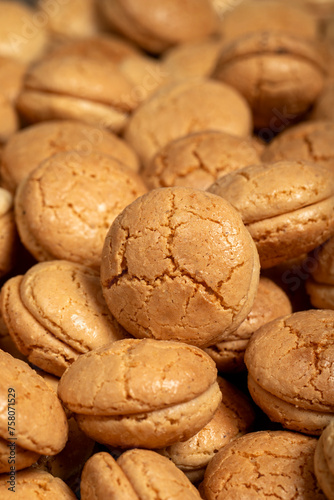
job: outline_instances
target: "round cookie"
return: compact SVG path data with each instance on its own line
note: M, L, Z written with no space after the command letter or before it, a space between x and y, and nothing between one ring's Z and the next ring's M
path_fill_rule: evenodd
M158 152L147 167L142 170L142 175L148 187L152 189L161 187L182 186L205 190L219 177L248 165L259 163L260 159L251 139L241 138L223 132L205 131L199 133L188 135L169 143Z
M10 457L17 452L17 468L26 467L35 462L40 454L56 455L65 447L68 435L68 427L66 415L59 400L54 392L34 370L26 363L0 350L1 379L0 388L3 404L0 413L1 472L10 472ZM6 452L7 461L3 460Z
M286 160L302 160L314 162L329 169L333 174L334 170L334 147L333 143L334 131L334 122L328 121L318 121L309 123L311 122L302 123L287 130L275 138L268 146L262 155L262 161L267 162L276 162Z
M331 238L321 247L315 250L313 257L314 261L313 262L312 277L309 278L306 283L306 290L310 297L312 305L317 308L326 309L334 309L334 238Z
M26 75L23 89L17 100L17 108L26 120L31 123L56 119L77 119L98 127L107 129L117 133L122 131L129 118L129 114L137 104L131 98L132 84L122 73L116 64L111 61L72 55L68 56L45 58L30 68Z
M326 496L328 500L334 500L334 448L333 444L334 430L334 420L332 420L322 433L317 444L314 457L314 469L319 484Z
M247 34L237 39L223 48L214 73L215 78L232 86L243 95L252 109L254 124L257 129L269 127L269 131L279 131L286 126L285 122L291 123L304 113L308 111L322 91L325 83L326 67L322 52L316 43L287 34L266 31ZM284 125L279 117L283 115Z
M204 38L218 30L218 19L210 0L185 0L181 2L177 0L100 0L102 10L111 27L116 27L120 32L146 50L155 53L160 53L169 47L184 42Z
M148 339L124 339L79 357L68 369L61 378L58 389L58 395L65 406L74 413L80 429L90 437L101 443L123 448L133 447L156 448L167 446L180 440L186 440L200 430L213 416L221 400L221 393L216 380L217 372L214 363L208 355L196 347L171 341L167 342ZM83 372L87 374L86 378L81 377Z
M252 397L256 403L273 421L281 423L286 428L309 434L319 435L333 417L334 405L334 387L331 374L334 353L333 342L334 312L329 310L308 310L279 318L260 328L251 338L245 353L245 360L248 370L248 386Z
M79 355L115 341L124 338L126 333L110 314L103 298L98 273L87 267L70 262L58 260L34 265L24 276L15 276L5 283L1 290L0 299L0 307L2 316L13 340L19 351L25 355L31 363L44 370L60 377L65 370Z
M329 173L326 169L312 162L287 160L279 162L249 166L220 178L207 190L223 197L228 201L239 211L245 224L256 244L262 268L269 268L310 251L317 247L334 234L334 174Z
M4 276L10 272L16 264L18 257L18 244L19 244L14 215L14 201L12 195L6 190L0 187L0 277Z
M176 187L156 189L141 197L125 209L113 223L105 240L101 268L101 281L104 295L109 309L122 326L137 338L153 338L167 340L176 340L203 347L224 339L246 318L252 307L258 284L259 274L258 256L254 244L235 209L222 198L203 191L187 188Z
M0 56L9 57L28 64L36 60L42 55L46 48L48 42L48 38L45 23L41 23L36 11L19 1L11 0L2 0L0 3Z
M244 98L232 87L212 80L198 79L188 79L183 81L171 83L162 87L135 112L129 122L125 132L125 138L137 152L144 165L148 164L156 153L163 147L171 141L192 133L208 130L218 130L242 137L249 135L252 129L252 122L250 109Z
M208 347L205 350L215 362L219 372L237 372L246 370L244 362L244 354L249 340L254 332L260 327L281 316L292 313L292 309L290 301L288 297L283 290L272 281L265 277L260 277L259 285L252 309L247 317L237 330L230 335L228 339L213 346Z
M57 498L57 500L76 500L76 497L69 487L60 479L54 477L47 472L30 469L29 469L15 473L15 480L13 480L14 490L9 491L8 474L0 476L0 495L2 500L12 500L13 496L17 500L48 500L51 498Z
M174 462L187 476L193 482L197 482L202 480L207 465L216 453L234 439L248 432L254 423L255 415L249 400L244 394L231 384L218 376L218 383L222 393L222 401L210 422L191 438L186 441L177 443L157 451Z
M313 457L316 444L316 439L290 432L280 431L261 431L246 435L234 441L221 450L210 463L206 471L203 486L204 495L206 500L252 498L260 499L275 498L285 499L300 498L309 498L322 500L326 498L317 484L313 466Z
M177 500L200 500L199 493L186 477L172 462L152 451L137 449L126 451L116 462L109 454L103 452L95 454L86 464L82 475L81 486L81 499L84 500L112 498L114 500L166 500L170 498Z
M17 191L15 201L15 214L19 235L24 245L35 258L40 261L59 259L65 259L99 269L103 244L110 224L122 209L146 191L146 187L138 175L128 169L114 158L94 151L88 157L70 153L59 153L46 160L23 180Z
M57 153L64 152L73 152L68 155L74 159L78 157L88 157L96 151L113 157L136 173L139 169L138 158L132 149L123 141L114 134L78 121L59 120L39 123L26 128L11 136L4 148L0 167L1 185L10 191L15 192L18 184L34 170L43 161Z

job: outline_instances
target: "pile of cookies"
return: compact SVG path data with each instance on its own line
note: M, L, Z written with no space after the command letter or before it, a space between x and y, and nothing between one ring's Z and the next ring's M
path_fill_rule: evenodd
M334 499L334 0L40 0L30 7L18 0L0 1L0 498L109 500L209 500L263 498Z

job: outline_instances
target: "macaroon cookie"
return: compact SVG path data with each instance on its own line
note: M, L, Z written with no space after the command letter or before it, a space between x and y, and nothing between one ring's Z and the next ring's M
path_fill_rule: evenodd
M2 277L9 273L14 267L18 259L18 251L19 241L15 223L14 210L14 200L12 194L5 189L0 188L0 277Z
M171 341L167 342L148 339L124 339L79 357L64 374L59 383L58 394L65 407L72 411L82 431L98 442L121 448L140 447L153 449L167 446L175 442L188 439L206 425L213 416L219 405L222 397L217 381L217 371L214 363L208 355L198 348ZM81 376L85 371L86 377Z
M311 161L329 169L333 174L334 170L334 145L333 141L334 135L334 122L330 121L318 121L314 122L305 122L290 128L277 136L267 147L262 155L263 162L276 162L286 160L300 160Z
M318 486L314 472L313 458L317 440L313 438L295 433L284 431L261 431L243 436L226 446L216 455L207 468L203 484L204 496L206 500L246 498L255 498L259 499L276 498L286 499L299 498L309 498L322 500L326 498Z
M98 127L102 127L117 133L122 131L128 121L129 115L136 105L128 97L131 93L132 85L119 69L116 64L110 61L79 56L72 55L61 57L46 57L29 69L26 75L23 89L17 100L18 110L29 123L58 119L77 119Z
M332 420L322 433L317 443L314 458L314 468L316 477L319 484L327 499L332 500L334 499L334 420Z
M252 309L247 317L235 332L231 333L228 339L215 345L208 347L205 350L215 362L219 372L230 373L247 370L244 363L244 355L248 342L252 335L257 329L275 319L292 313L292 308L290 300L284 291L272 281L265 277L260 277L259 285Z
M299 117L309 110L324 88L326 72L326 64L322 52L316 43L289 34L266 31L247 34L241 37L223 47L213 77L232 86L243 95L252 109L254 124L257 129L269 127L270 130L280 130L283 122L277 117L278 113L284 116L284 120L291 124Z
M23 82L24 75L26 71L26 64L23 63L15 59L0 56L0 93L10 102L15 102L16 99L21 89Z
M108 497L117 500L163 500L170 498L177 500L200 500L200 495L196 489L182 472L169 460L152 451L137 449L126 451L116 462L108 453L102 452L98 453L91 457L86 464L82 475L80 492L82 500L103 500Z
M252 129L252 121L250 108L244 98L234 89L228 85L208 79L187 79L183 81L171 83L161 87L153 96L142 104L132 116L125 132L125 138L137 152L143 164L147 165L158 151L171 141L193 133L208 130L215 130L225 132L242 137L248 136Z
M21 182L16 194L15 203L16 222L22 243L38 261L61 259L68 260L99 269L101 261L101 254L105 237L112 222L124 207L146 192L146 188L141 178L114 158L95 151L88 156L80 156L76 151L59 153L47 159Z
M239 211L246 226L254 240L258 251L262 268L269 268L313 250L334 234L334 175L321 166L311 162L286 160L286 161L249 166L220 178L207 190L223 197L228 201Z
M143 196L124 209L112 225L105 240L101 268L101 281L104 295L109 309L120 324L135 337L165 340L176 340L203 347L224 339L246 318L252 307L259 280L259 263L255 246L237 211L222 198L203 191L180 187L156 189Z
M100 0L102 11L111 27L117 28L121 33L147 51L155 53L159 53L174 45L193 40L204 38L218 30L218 18L210 0L185 0L181 2L177 0Z
M0 56L12 58L27 64L37 60L42 56L46 49L48 41L47 31L45 25L45 20L41 20L36 9L32 8L20 1L10 0L1 0L0 5Z
M281 423L283 427L308 434L319 435L333 418L334 404L334 388L332 376L332 369L334 352L333 345L334 311L328 310L308 310L295 313L275 320L262 327L255 332L250 340L245 353L245 360L248 370L248 385L251 396L255 402L269 417L272 421Z
M139 162L136 154L125 142L112 133L107 131L78 121L58 120L34 124L12 135L4 147L0 169L1 185L10 191L14 193L19 183L33 171L43 161L57 153L72 151L71 157L88 157L96 151L112 156L135 172L139 171Z
M208 464L217 452L233 440L249 431L254 423L255 415L250 401L243 393L230 383L218 376L218 383L222 393L222 401L210 422L191 438L186 441L177 443L158 451L159 453L173 461L178 468L183 471L192 482L198 482L203 479L205 470Z
M142 175L148 187L152 189L161 187L184 186L205 190L219 177L248 165L259 163L260 158L251 139L238 137L224 132L206 131L185 136L169 143L154 156L151 163L142 169Z
M12 463L10 459L14 457L16 470L27 467L36 461L41 454L55 455L64 448L68 437L68 427L66 415L59 400L56 395L36 372L25 362L14 358L10 354L0 351L1 376L0 391L2 405L0 415L0 458L0 472L9 472Z
M334 309L334 238L330 238L323 246L316 249L312 257L313 259L311 276L306 283L306 289L310 297L311 302L314 307L322 309Z
M334 81L329 80L326 85L324 89L315 102L310 115L309 119L313 121L321 120L329 120L334 121Z
M8 481L8 474L0 476L0 495L3 500L10 500L14 497L18 500L47 500L51 498L57 498L57 500L76 500L76 496L66 484L60 479L55 477L47 472L33 469L26 469L15 474L13 482L15 489L10 491Z
M19 351L27 357L31 363L44 370L60 377L67 367L82 354L125 337L126 333L110 314L103 298L98 273L88 267L66 261L58 260L35 265L23 276L19 275L12 278L3 285L0 296L0 307L4 321L13 340Z

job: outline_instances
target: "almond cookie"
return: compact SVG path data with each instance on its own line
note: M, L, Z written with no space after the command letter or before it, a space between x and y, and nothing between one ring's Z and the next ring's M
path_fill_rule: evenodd
M223 48L214 73L215 78L232 86L244 96L252 109L255 128L267 127L271 130L278 131L283 127L277 116L278 112L287 116L286 120L291 123L310 108L322 91L325 83L326 67L321 51L315 43L283 33L274 33L266 31L246 35L237 39Z
M168 143L191 133L209 130L216 130L230 133L242 137L249 135L252 129L251 111L245 99L235 90L230 86L210 80L200 79L188 79L183 81L166 85L161 88L136 111L129 122L125 134L125 138L137 152L144 165L148 164L156 153Z
M235 332L230 335L228 339L213 346L208 347L205 350L215 362L218 370L222 372L237 372L246 370L244 362L244 354L249 340L254 332L260 327L281 316L292 313L292 309L290 301L285 292L271 280L265 277L260 277L259 285L252 309L248 316Z
M259 263L255 246L237 211L222 198L203 191L180 187L156 189L143 196L127 207L113 223L105 241L101 267L101 279L103 291L109 309L122 326L138 339L147 337L165 340L177 340L202 347L208 346L227 337L246 318L252 307L259 280Z
M260 159L251 139L241 138L223 132L206 131L189 135L169 143L157 153L150 164L142 170L142 175L148 187L152 189L160 187L185 186L205 190L219 177L248 165L259 163Z
M19 111L28 122L32 123L56 119L77 119L98 127L106 128L117 133L123 129L128 120L129 114L137 104L127 96L131 95L132 85L119 69L116 64L111 61L69 55L61 58L45 58L30 68L26 75L23 89L17 100L17 106Z
M26 128L11 136L4 149L0 166L1 185L10 191L14 193L19 183L43 161L57 153L71 151L70 157L75 158L79 156L86 157L97 151L112 156L135 172L139 171L139 161L133 150L123 141L115 135L102 129L97 128L81 122L64 120L39 123Z
M334 131L334 122L328 121L318 121L302 123L287 130L275 138L268 146L262 154L262 160L265 162L276 162L284 160L300 160L311 161L329 169L333 174L334 170L334 147L333 143Z
M332 420L329 425L325 428L320 437L317 444L314 457L314 467L316 476L319 484L326 496L328 500L334 500L334 420Z
M61 376L67 367L81 354L123 338L126 333L110 314L103 298L98 273L87 267L65 261L53 261L35 265L23 276L16 276L7 281L1 290L0 299L0 307L2 315L11 336L18 349L36 366L54 375Z
M246 433L254 423L255 415L249 400L244 394L231 384L218 376L218 381L222 394L222 401L213 417L207 425L191 438L184 442L180 442L158 451L171 460L183 471L192 482L197 482L203 479L205 470L209 462L218 451L234 439Z
M6 190L0 187L0 277L4 276L10 272L16 264L18 256L18 248L19 242L14 215L14 201L12 195Z
M314 105L311 113L309 118L312 120L329 120L334 121L334 81L329 80L326 85L323 91L319 96Z
M312 305L317 308L328 309L334 309L334 238L332 238L326 242L324 246L319 248L314 252L311 272L312 276L306 283L306 289L310 297Z
M76 497L69 487L60 479L54 477L50 474L48 472L31 469L26 469L15 474L11 483L11 476L7 474L0 476L0 495L2 500L12 500L13 496L17 500L48 500L51 498L55 498L58 500L76 500ZM15 489L10 490L10 487Z
M88 500L94 499L101 500L108 498L115 500L166 500L172 498L176 500L200 500L199 493L186 477L172 462L152 451L137 449L126 451L116 462L108 453L103 452L95 454L86 464L82 475L81 488L81 500Z
M205 500L227 499L225 500L253 498L259 499L278 498L285 500L297 498L322 500L326 498L317 484L313 464L313 457L316 444L316 439L290 432L282 431L261 431L244 436L232 442L221 450L210 463L206 471L203 486Z
M21 89L25 72L26 70L26 65L14 59L0 56L0 92L8 101L14 103Z
M124 339L79 357L64 374L59 383L58 394L64 405L73 412L82 431L98 442L124 448L131 447L160 448L181 440L186 440L200 430L213 416L221 400L221 393L216 380L217 372L214 363L208 355L198 348L171 341L167 342L148 339ZM88 376L82 378L83 369Z
M303 161L281 161L281 162L250 166L229 174L219 179L209 188L210 192L222 196L234 206L240 213L245 224L256 244L262 268L268 268L313 250L334 234L334 174L314 163Z
M159 53L171 46L184 42L203 38L218 30L218 19L210 0L185 0L181 2L177 0L100 0L102 10L111 27L116 27L119 31L142 47L150 52Z
M248 384L251 395L254 400L269 417L273 421L281 423L286 428L309 434L319 435L333 417L334 407L334 388L331 369L333 362L333 345L334 311L326 310L310 310L295 313L275 320L260 328L251 338L245 353L245 362L249 371Z
M68 429L67 418L59 400L55 394L38 374L26 363L13 357L3 351L0 351L1 379L0 387L2 405L0 415L0 472L10 472L11 457L14 457L16 469L27 467L36 461L40 454L55 455L63 449L66 443L68 435Z
M104 240L111 223L124 207L146 192L146 187L138 175L128 169L114 158L94 151L88 157L69 152L57 154L46 160L23 180L18 189L15 201L16 222L22 243L37 260L42 261L58 259L68 260L99 269Z

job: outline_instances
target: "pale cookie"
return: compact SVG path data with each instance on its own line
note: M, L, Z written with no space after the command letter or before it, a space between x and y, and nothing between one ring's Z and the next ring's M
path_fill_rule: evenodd
M238 213L231 205L220 197L198 190L187 188L175 187L156 189L141 197L125 209L113 223L105 241L101 267L101 279L103 291L109 309L122 326L137 338L153 338L167 340L177 340L202 347L221 341L237 328L251 310L258 285L259 275L258 257L255 246Z
M191 133L209 130L218 130L242 137L248 136L252 129L252 121L250 108L244 98L232 87L212 80L204 79L188 79L183 81L166 85L161 88L134 113L130 120L125 133L125 138L137 152L143 164L147 165L159 150L173 140L180 138Z
M15 474L12 481L13 485L9 482L11 476L5 475L0 476L0 496L2 500L12 500L13 496L17 500L48 500L52 499L63 500L76 500L76 497L69 487L60 479L54 477L50 474L48 472L31 469L26 469ZM9 486L15 489L13 490L9 490Z
M332 420L329 425L325 428L318 441L314 457L314 467L316 476L319 484L326 496L328 500L334 500L334 446L333 442L334 432L334 420Z
M126 333L110 314L103 298L98 273L87 267L73 263L59 260L34 265L24 276L16 276L7 281L2 288L0 296L0 307L2 316L13 340L20 352L27 356L30 362L47 372L60 376L65 370L79 355L123 338Z
M333 417L334 407L334 388L331 370L333 363L334 350L333 343L334 312L329 310L310 310L295 313L275 320L260 328L251 338L245 353L245 362L249 371L248 384L251 395L254 400L269 417L273 421L281 423L286 428L309 434L319 435Z
M59 153L46 160L23 180L18 189L15 200L15 216L19 234L23 244L38 261L65 259L99 269L102 249L107 232L114 219L127 205L146 192L146 188L141 178L114 158L94 151L88 156L81 156L75 153Z
M171 46L184 42L204 38L218 30L218 19L210 0L140 0L99 0L105 16L111 27L116 27L119 31L142 47L150 52L159 53Z
M251 139L241 138L222 132L206 131L183 137L169 143L158 152L147 167L142 169L142 175L148 187L152 189L160 187L183 186L206 190L218 177L247 166L259 163L260 159Z
M293 498L303 499L326 500L317 483L313 465L313 457L316 444L316 439L290 432L282 431L261 431L244 436L234 441L221 450L210 463L206 472L203 485L204 499L209 500L259 499L278 498L284 500L289 500Z
M17 446L18 462L24 468L35 462L40 454L56 455L65 447L68 435L68 427L66 415L59 400L53 391L44 381L27 363L17 359L0 350L1 379L0 388L2 405L0 415L1 461L1 471L5 472L4 452L4 445L7 444L7 473L10 469L9 459L11 450L15 451Z
M248 432L253 424L255 419L255 415L249 400L244 394L231 384L218 376L218 381L222 394L222 401L213 417L207 425L191 438L184 442L180 442L158 451L171 460L183 471L192 482L197 482L203 480L205 469L210 461L218 451L234 439Z
M244 362L244 354L249 340L254 332L260 327L281 316L292 313L292 308L290 300L284 291L272 281L265 277L260 277L259 285L252 309L247 317L237 330L230 335L226 340L215 345L207 348L205 350L215 362L218 370L222 372L237 372L246 370Z
M152 451L137 449L126 451L116 462L109 454L103 452L95 454L86 464L82 475L81 488L81 500L88 500L94 499L99 500L109 499L116 500L170 500L200 500L199 493L186 477L172 462Z
M64 374L59 383L58 394L65 406L75 413L76 419L81 429L89 436L99 442L122 448L132 447L155 448L167 446L180 440L186 440L200 430L212 417L221 402L221 393L216 380L217 372L214 363L206 353L195 347L172 341L167 342L148 339L125 339L79 357ZM88 375L83 378L83 370Z
M262 268L269 268L310 251L326 241L334 232L334 171L332 174L326 169L312 162L287 160L281 162L256 165L244 168L220 178L207 190L221 196L228 201L239 211L246 226L254 240L258 251Z
M11 136L4 148L0 165L1 186L14 193L18 184L45 160L57 153L68 152L69 159L86 158L95 152L106 154L115 158L124 165L136 172L139 170L139 161L133 150L123 141L114 134L78 121L59 120L35 124L16 133Z

